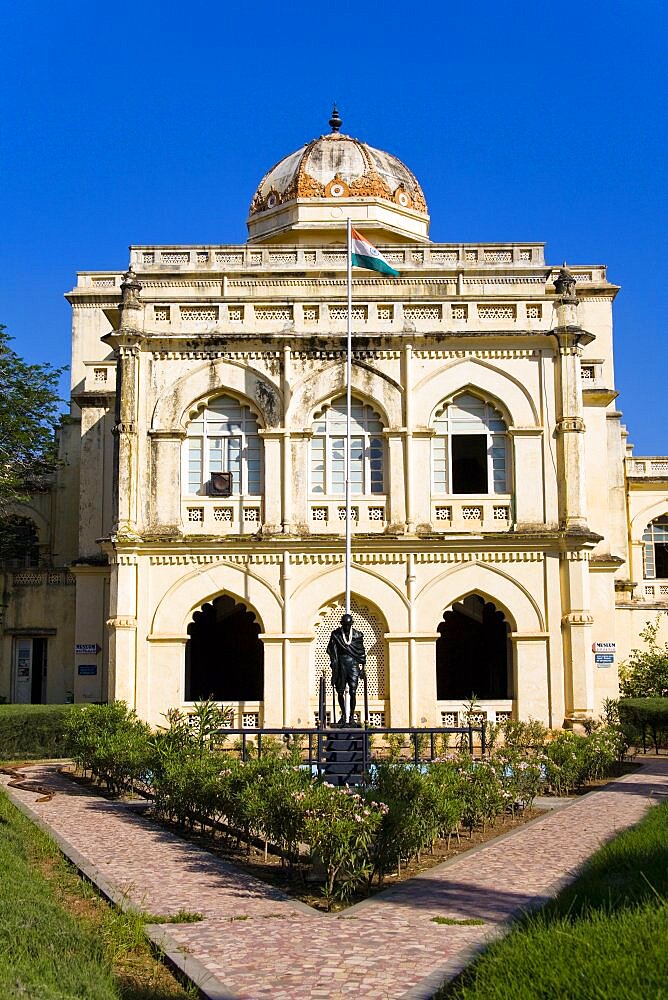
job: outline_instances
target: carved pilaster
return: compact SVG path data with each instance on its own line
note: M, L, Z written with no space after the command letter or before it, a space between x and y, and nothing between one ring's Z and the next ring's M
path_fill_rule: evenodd
M594 690L593 663L591 651L594 619L591 610L589 560L587 550L574 550L563 553L560 563L563 610L561 621L564 664L564 696L567 723L572 725L583 719L592 717L594 706Z
M137 460L138 443L137 438L138 359L140 348L138 335L120 333L117 348L118 359L116 380L116 421L113 431L115 439L114 456L114 532L133 535L136 531L138 497Z
M575 279L564 265L555 281L557 325L552 332L557 341L557 377L556 396L558 409L556 423L559 465L558 486L560 523L566 530L587 531L586 488L586 474L584 452L584 435L585 427L580 375L580 358L583 346L595 338L579 326L577 312L578 300L575 294Z

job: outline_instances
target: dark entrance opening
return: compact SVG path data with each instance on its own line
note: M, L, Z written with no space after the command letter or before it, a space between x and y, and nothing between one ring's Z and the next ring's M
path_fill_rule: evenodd
M487 435L465 435L453 435L451 444L452 450L452 488L454 494L487 494L488 488Z
M31 693L31 703L36 704L40 704L45 701L46 685L47 657L47 639L43 638L33 638L32 643Z
M453 605L452 610L446 611L438 627L439 637L436 643L437 700L469 699L474 695L481 700L512 699L511 665L509 627L502 613L478 595L471 595L463 601Z
M258 637L261 629L253 613L230 597L223 595L194 613L192 622L188 627L189 638L186 644L185 659L185 701L194 701L211 698L217 701L261 701L263 697L264 675L263 644Z

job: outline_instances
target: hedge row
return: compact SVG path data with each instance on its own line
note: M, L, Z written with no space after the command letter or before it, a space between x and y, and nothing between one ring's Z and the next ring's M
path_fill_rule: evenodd
M65 747L65 721L80 709L76 705L16 705L0 705L0 761L54 758L60 758L67 755Z
M642 744L645 753L650 739L657 753L661 747L668 747L668 697L653 697L651 698L623 698L619 700L618 707L620 722L629 742L636 746Z
M565 792L606 771L619 757L619 735L617 729L603 727L586 736L563 732L544 746L532 749L506 746L483 761L461 752L448 754L427 766L397 760L372 764L364 787L355 791L333 787L314 777L297 741L262 740L262 757L242 760L236 748L227 746L215 705L199 705L193 724L177 711L169 713L167 728L154 733L120 702L107 706L89 706L68 723L68 750L82 770L90 772L113 792L142 787L153 797L155 815L181 827L228 831L226 835L248 844L258 839L279 848L285 862L305 875L311 867L327 872L323 892L329 902L385 876L442 839L492 823L498 815L527 808L541 788Z

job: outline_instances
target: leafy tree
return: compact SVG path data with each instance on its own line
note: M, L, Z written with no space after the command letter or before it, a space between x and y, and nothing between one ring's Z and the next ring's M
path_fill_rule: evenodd
M632 698L668 696L668 642L660 645L657 640L661 619L658 615L654 623L648 622L640 634L647 648L643 650L633 649L627 661L620 666L620 691L623 696Z
M5 545L12 547L11 535L20 534L16 519L11 516L11 505L28 499L30 494L46 488L57 463L57 448L54 432L60 421L57 387L60 376L65 369L52 367L49 363L29 364L12 350L6 328L0 324L0 538L5 537Z
M29 564L33 565L32 558L36 562L39 557L38 540L34 522L28 518L20 516L0 518L0 565L11 565L14 560L19 560L19 568L23 568L27 557L31 560Z

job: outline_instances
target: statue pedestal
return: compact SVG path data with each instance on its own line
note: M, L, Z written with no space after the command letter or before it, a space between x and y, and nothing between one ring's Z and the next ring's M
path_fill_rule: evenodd
M322 773L324 780L333 785L356 785L361 783L363 775L365 752L365 742L368 738L368 734L362 729L340 729L327 731L323 744L323 768Z

